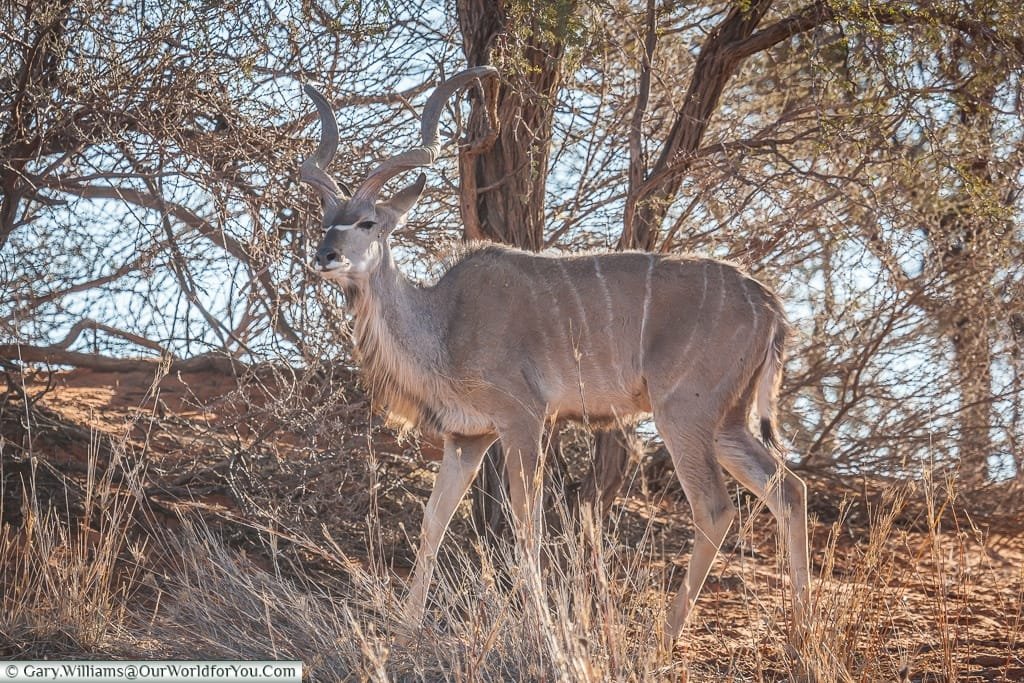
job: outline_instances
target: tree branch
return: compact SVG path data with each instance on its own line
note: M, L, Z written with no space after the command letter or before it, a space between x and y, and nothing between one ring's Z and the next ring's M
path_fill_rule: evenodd
M102 331L114 336L120 337L137 345L153 350L162 355L169 355L167 351L158 343L136 334L107 325L91 319L85 318L76 323L62 341L55 344L50 348L66 350L72 345L85 330L90 329Z
M131 188L110 185L82 184L62 181L51 177L36 179L41 187L68 193L87 199L107 199L118 200L157 212L165 212L203 236L242 262L249 263L251 258L242 243L227 234L183 205L167 201L148 193Z
M642 125L649 101L652 63L657 43L656 4L654 0L648 0L646 18L646 34L637 95L629 132L629 161L628 178L629 196L638 196L637 190L643 184L646 167L646 159L643 153L642 138ZM636 201L626 203L623 221L623 229L619 243L620 249L626 249L638 247L649 249L652 245L648 243L649 230L643 239L638 241L634 225Z
M728 47L733 59L741 60L768 49L800 33L805 32L829 21L834 15L832 10L826 3L818 1L764 29L755 32L746 39L734 43Z
M154 195L131 188L116 186L71 183L54 178L37 179L39 186L54 190L65 192L87 199L110 199L123 201L146 209L168 214L218 246L247 266L253 266L252 260L245 246L240 242L181 204L170 202ZM273 316L275 329L290 341L298 346L302 346L301 338L281 316ZM277 289L266 269L260 269L255 272L255 277L261 284L270 301L277 300Z
M185 359L164 357L158 358L115 358L91 353L66 350L59 345L45 346L14 344L2 344L0 348L0 359L13 360L28 364L40 364L63 365L86 368L103 372L115 372L154 371L166 363L167 372L215 372L223 374L235 375L248 371L249 365L223 354L205 354Z
M757 0L750 4L738 3L712 31L702 47L682 106L678 111L659 158L645 179L627 199L626 211L637 235L645 231L651 234L649 241L654 242L654 237L678 191L683 173L688 170L700 146L725 87L744 59L829 20L833 13L821 2L816 2L803 10L760 31L754 31L772 4L772 0Z

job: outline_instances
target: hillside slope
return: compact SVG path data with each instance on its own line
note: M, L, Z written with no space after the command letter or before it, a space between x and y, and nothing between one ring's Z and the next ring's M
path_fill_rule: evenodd
M303 374L284 368L266 368L238 377L212 373L164 374L153 372L67 372L8 377L0 406L3 604L0 614L0 656L22 658L70 656L301 658L315 680L376 676L405 680L528 680L565 675L574 680L663 680L690 675L695 680L1024 680L1024 543L1013 510L1020 493L1010 485L962 496L940 472L907 484L809 474L817 606L809 635L797 639L788 630L788 585L776 549L774 521L736 488L741 514L700 600L695 619L671 655L657 650L665 590L678 588L693 532L683 494L656 453L640 462L600 535L592 524L557 521L549 549L545 611L518 597L515 574L477 538L464 507L443 550L444 567L426 629L404 646L393 637L404 633L397 610L438 452L434 445L398 441L371 416L370 403L347 370ZM582 450L577 430L559 435L566 454ZM550 485L556 516L570 514Z

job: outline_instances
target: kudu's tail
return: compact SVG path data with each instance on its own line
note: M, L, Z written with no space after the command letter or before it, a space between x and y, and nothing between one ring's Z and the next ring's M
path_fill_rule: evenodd
M781 383L784 355L784 349L787 332L785 323L780 322L776 326L764 360L759 371L757 390L756 408L760 423L761 438L767 448L777 451L781 449L778 437L778 427L775 417L777 406L777 399Z

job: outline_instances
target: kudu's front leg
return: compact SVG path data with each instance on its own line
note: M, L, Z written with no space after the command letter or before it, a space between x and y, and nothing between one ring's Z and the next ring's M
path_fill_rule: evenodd
M505 454L505 466L517 548L521 569L531 591L540 596L540 550L543 531L543 477L541 457L541 435L543 424L530 423L509 431L502 431L501 439Z
M420 626L424 615L428 590L436 563L437 551L456 508L464 496L479 468L485 453L496 437L492 435L478 436L450 436L445 438L443 459L424 513L420 544L404 612L408 626L414 629Z

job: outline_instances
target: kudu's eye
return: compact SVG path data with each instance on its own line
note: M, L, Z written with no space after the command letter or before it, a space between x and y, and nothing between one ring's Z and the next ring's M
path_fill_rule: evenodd
M376 223L373 221L363 221L359 223L358 222L357 227L363 230L369 230L375 227Z

